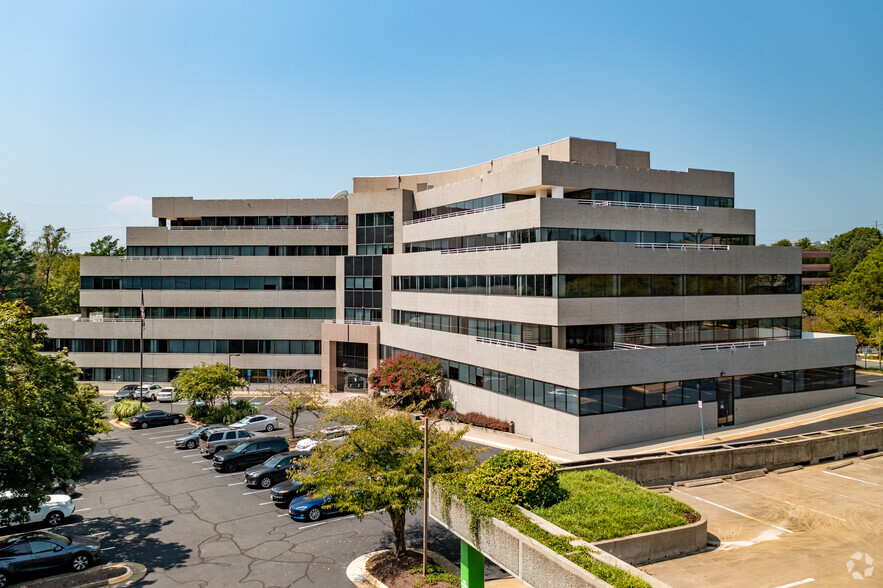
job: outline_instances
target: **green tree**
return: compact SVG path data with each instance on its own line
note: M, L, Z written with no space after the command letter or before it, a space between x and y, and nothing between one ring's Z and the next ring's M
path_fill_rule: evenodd
M72 254L61 258L56 261L48 284L43 290L43 297L39 310L41 314L48 316L64 314L75 314L79 312L80 271L80 254Z
M178 397L194 402L201 401L210 406L214 406L216 400L221 397L226 398L228 405L234 389L247 387L247 383L239 374L238 370L220 362L210 364L202 363L194 367L182 370L171 383L175 388Z
M289 421L289 434L292 439L296 437L295 431L296 423L301 415L307 413L318 416L327 404L324 392L326 387L322 385L302 383L308 379L303 370L299 370L278 379L274 388L267 393L273 398L267 405L270 410L283 417Z
M72 253L67 243L69 239L69 234L64 227L56 228L51 225L44 226L40 235L32 244L32 249L35 254L40 285L46 287L49 283L51 275L58 261Z
M845 280L857 265L866 257L869 252L880 244L883 237L878 229L867 227L857 227L847 232L836 236L828 241L828 246L831 251L831 276L833 280L839 282Z
M64 351L53 354L41 354L39 342L46 337L46 325L32 323L30 308L18 303L1 303L0 308L0 491L13 491L14 498L3 502L4 510L0 511L0 525L26 520L27 511L38 508L43 496L51 489L54 480L73 476L81 470L83 455L94 447L93 435L110 431L103 405L97 402L97 390L92 386L77 386L78 369Z
M807 237L803 237L796 242L795 246L800 248L804 250L814 250L819 248L813 246L809 238Z
M423 487L423 432L421 424L406 414L391 412L367 398L362 397L349 400L336 407L330 407L317 426L329 424L356 426L347 438L339 443L320 443L303 463L304 467L291 474L292 478L314 485L313 495L317 497L333 496L337 506L361 519L371 511L385 509L392 522L394 553L398 557L405 553L405 520L408 513L413 514L422 501ZM465 431L436 431L430 433L428 469L430 475L473 470L477 463L477 449L466 447L458 443Z
M29 305L35 304L37 300L33 280L35 266L33 253L26 248L23 231L17 220L13 215L0 212L0 302L10 302L16 300L22 300Z
M119 240L110 235L106 235L91 243L89 250L82 255L91 256L126 256L126 248L119 245Z
M869 252L863 260L854 268L845 281L841 284L841 288L846 298L854 304L863 306L875 312L883 310L883 246L879 246Z
M787 239L782 239L772 244L772 246L774 246L791 247L792 245L791 241Z
M378 366L371 371L368 378L369 383L384 404L396 408L424 410L441 395L445 381L442 371L440 361L436 359L424 360L409 354L399 354L394 358L381 361Z

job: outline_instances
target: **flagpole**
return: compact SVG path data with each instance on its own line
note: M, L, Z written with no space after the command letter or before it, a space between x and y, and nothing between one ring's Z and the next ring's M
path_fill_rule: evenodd
M140 319L141 317L140 342L139 348L140 354L139 383L139 401L143 411L143 398L144 392L143 387L144 383L143 372L143 338L145 326L145 310L144 303L143 288L141 288L141 296Z

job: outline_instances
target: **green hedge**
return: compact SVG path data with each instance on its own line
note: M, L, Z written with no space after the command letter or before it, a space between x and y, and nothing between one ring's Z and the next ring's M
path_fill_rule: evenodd
M110 410L112 416L119 420L126 420L145 411L147 409L141 402L134 400L126 399L115 403Z
M245 417L259 413L259 408L244 399L240 399L231 405L225 404L219 406L201 405L191 405L186 409L185 414L196 420L205 424L230 424L236 422Z
M518 504L531 508L551 505L564 498L566 494L559 485L556 464L543 455L523 450L509 450L493 456L466 477L466 489L472 494L488 502L499 500L512 504Z

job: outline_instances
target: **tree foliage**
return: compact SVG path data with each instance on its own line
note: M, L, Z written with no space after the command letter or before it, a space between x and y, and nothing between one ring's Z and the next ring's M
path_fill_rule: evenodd
M180 398L194 402L202 402L213 407L218 398L226 398L228 405L234 389L247 387L247 383L239 374L239 370L220 362L211 364L201 363L194 367L182 370L170 383L175 387L176 395Z
M106 235L91 243L88 251L82 254L86 256L126 256L126 248L119 245L119 240L110 235Z
M38 507L42 498L52 487L54 480L73 476L81 470L83 455L94 447L93 435L109 431L104 406L96 401L97 391L94 386L77 385L77 368L64 351L49 355L40 354L40 342L45 336L46 326L32 323L30 309L20 303L2 303L0 307L0 491L11 490L16 497L3 503L7 510L0 512L0 524L25 520L27 511Z
M544 455L524 450L509 450L491 457L466 477L466 488L472 494L488 502L499 500L512 504L519 504L531 508L549 506L563 499L564 493L559 485L556 464Z
M380 396L382 402L390 407L423 410L440 397L445 380L443 376L440 361L436 359L426 360L407 354L400 354L393 358L381 361L378 366L371 371L368 378L369 383Z
M278 379L274 388L267 393L272 397L267 406L270 410L289 420L289 434L291 439L296 437L295 431L296 423L301 415L307 413L318 416L327 404L325 392L329 387L322 385L309 383L303 383L308 379L304 370L298 370Z
M791 247L792 245L791 241L787 239L782 239L772 244L772 246L777 247L775 246L784 247Z
M847 232L829 239L828 246L831 251L831 277L836 283L846 279L871 250L878 246L883 238L880 231L876 228L864 227L857 227Z
M371 511L385 509L392 522L394 551L397 557L405 553L405 518L408 513L413 514L422 500L423 486L423 432L421 424L406 414L392 412L368 398L361 397L346 401L337 407L330 407L319 421L317 427L328 424L356 426L347 438L340 442L319 444L310 457L302 462L304 467L292 474L292 478L316 485L313 494L318 497L333 496L337 506L356 515L360 520ZM465 431L432 430L430 434L429 453L429 475L472 470L477 463L477 450L457 443Z
M29 305L33 305L36 301L36 292L33 281L35 269L34 255L26 247L23 231L17 220L13 215L0 212L0 302L11 302L17 300L22 300Z

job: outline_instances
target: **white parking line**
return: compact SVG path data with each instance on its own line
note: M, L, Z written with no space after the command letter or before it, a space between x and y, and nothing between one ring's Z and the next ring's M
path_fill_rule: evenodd
M86 507L88 508L77 509L76 512L83 512L91 510L91 507Z
M196 461L190 462L194 464L204 463L204 460L198 460L200 461Z
M814 578L807 578L802 580L784 585L779 586L775 588L793 588L793 587L816 581Z
M267 489L261 489L263 490L259 490L248 492L243 493L243 495L249 495L258 493L268 491Z
M866 383L870 383L879 382L883 381L883 379L876 379L874 380L867 380Z
M74 501L84 500L85 497L78 497L80 498L71 499Z
M239 482L227 484L228 486L241 485L246 483L243 481L241 482Z
M101 548L101 551L104 551L116 549L116 547L109 547L105 548Z
M164 447L165 449L174 448L175 448L174 444L173 446L168 446Z
M855 481L872 485L879 486L879 484L877 483L867 481L843 475L828 471L824 471L821 473L832 475L843 478Z
M847 520L825 512L820 511L785 500L772 497L764 493L749 489L749 488L737 485L735 487L742 491L745 491L761 495L773 500L787 504L794 507L799 508L836 519L842 522L847 522Z
M281 514L276 516L278 517L276 518L286 516L290 516L288 512Z
M215 469L212 467L205 467L207 468L202 468L203 471L208 470ZM194 463L196 463L195 461Z
M167 439L171 437L176 437L181 436L179 432L174 434L163 435L159 436L153 437L148 438L148 440L161 439ZM161 441L157 443L160 443L164 441Z
M682 494L709 504L732 513L736 514L755 521L765 525L767 525L785 532L792 533L794 532L784 528L737 511L704 499L694 495L678 490L673 489L672 491Z
M273 504L273 501L271 501L267 502L259 503L259 506L265 506L263 505Z
M216 475L215 478L223 477L227 477L236 474L234 473L225 473L227 474Z

